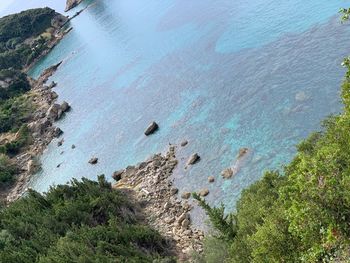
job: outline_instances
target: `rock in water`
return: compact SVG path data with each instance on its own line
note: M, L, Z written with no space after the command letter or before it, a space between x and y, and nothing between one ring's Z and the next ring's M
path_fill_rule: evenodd
M191 193L189 192L185 192L181 194L181 198L184 199L189 199L191 197Z
M98 160L98 158L94 157L90 159L89 162L89 163L93 165L96 164L97 164Z
M122 175L124 171L125 170L119 170L121 171L117 171L113 173L112 178L116 181L118 181L122 179Z
M232 177L233 175L233 170L230 168L225 169L224 172L223 170L221 174L223 178L227 179Z
M147 128L144 133L147 137L148 136L152 134L157 130L158 130L159 127L157 123L156 122L152 122Z
M209 176L208 178L208 182L211 183L215 181L215 180L214 176Z
M61 105L60 107L63 113L69 111L71 107L65 100Z
M200 160L200 156L196 153L195 153L193 154L192 154L187 163L187 165L192 165L196 163Z
M189 141L186 140L182 141L180 145L183 147L187 145L189 143L187 142Z
M198 194L203 197L207 196L209 194L209 190L207 189L204 189L200 190Z

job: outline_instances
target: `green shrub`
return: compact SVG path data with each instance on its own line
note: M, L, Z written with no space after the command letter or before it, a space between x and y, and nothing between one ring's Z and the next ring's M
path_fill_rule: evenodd
M2 187L6 186L10 184L14 181L14 177L16 170L14 166L6 155L2 154L0 154L0 187Z
M24 124L30 119L31 114L33 111L33 106L31 98L25 95L21 95L23 96L16 97L5 101L0 104L0 132L16 131Z
M155 259L162 258L166 253L167 243L159 234L142 223L137 215L137 208L123 193L113 190L103 176L96 182L85 179L81 181L73 180L70 185L61 185L51 188L45 196L30 190L27 195L0 212L0 254L1 262L5 263L40 262L44 263L53 262L57 263L82 262L151 262Z

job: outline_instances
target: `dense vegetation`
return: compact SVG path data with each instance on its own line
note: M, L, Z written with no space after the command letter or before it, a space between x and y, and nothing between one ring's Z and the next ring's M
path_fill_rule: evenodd
M6 158L11 157L18 153L22 147L26 146L29 141L30 137L26 124L31 117L33 110L32 98L25 93L30 90L30 84L26 74L20 71L26 66L32 62L47 48L47 44L54 29L52 27L52 19L57 16L55 11L49 8L38 8L7 16L0 18L0 133L10 132L18 134L11 136L7 136L12 140L3 140L0 144L1 163L0 178L0 187L5 186L14 181L13 177L16 171L12 165L3 165L9 162Z
M0 211L0 258L2 263L31 263L38 262L42 263L95 262L151 262L160 259L164 256L167 243L158 233L141 223L135 204L131 203L125 195L118 191L112 190L111 185L101 176L97 182L84 179L80 182L74 179L70 185L62 185L52 188L45 196L30 190L27 196Z
M41 37L27 43L23 42L29 38L34 38L45 32L45 31L51 27L51 21L56 15L55 11L49 8L40 8L36 9L32 9L24 11L20 13L7 16L0 18L0 69L5 69L12 68L21 69L26 65L32 62L46 47L45 39Z
M309 138L299 144L297 154L291 163L287 165L282 172L274 171L267 172L263 178L244 191L237 205L237 212L225 216L223 208L211 208L195 194L196 198L207 212L217 232L213 239L219 239L223 245L218 249L209 245L216 241L209 239L206 252L200 260L204 262L223 262L222 257L226 258L225 262L251 263L290 262L350 262L350 131L350 59L346 58L343 64L348 70L342 88L343 113L338 116L329 117L323 124L323 130L310 135Z

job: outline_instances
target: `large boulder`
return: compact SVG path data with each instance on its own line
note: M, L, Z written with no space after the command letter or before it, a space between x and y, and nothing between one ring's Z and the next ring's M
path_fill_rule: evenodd
M148 136L152 134L156 131L157 131L159 127L157 123L153 121L147 128L144 133L147 137Z
M187 165L192 165L196 163L200 160L200 156L196 153L195 153L191 155L187 163Z
M62 106L60 106L63 113L69 111L71 107L65 100L61 105Z
M94 165L98 163L98 158L94 157L90 159L89 162L90 164Z

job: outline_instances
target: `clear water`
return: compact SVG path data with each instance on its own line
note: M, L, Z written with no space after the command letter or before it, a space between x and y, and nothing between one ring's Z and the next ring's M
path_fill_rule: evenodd
M57 124L64 132L65 141L62 147L57 147L57 141L53 141L41 158L43 170L33 178L31 183L34 188L44 192L52 184L65 183L73 177L95 178L99 174L106 174L109 178L114 171L143 160L152 154L166 150L169 143L178 144L184 139L190 140L187 147L178 149L178 157L182 160L174 176L176 184L182 189L194 191L207 186L211 192L207 199L214 204L222 202L232 209L240 191L262 176L264 170L279 168L293 157L296 143L318 128L324 116L341 111L339 94L341 82L344 72L340 65L342 58L350 53L350 34L348 26L340 24L337 13L340 7L350 6L350 1L332 0L305 1L299 0L287 1L256 0L252 1L167 0L94 0L94 4L72 22L74 29L59 45L32 70L31 74L35 77L45 68L61 60L65 61L51 79L59 83L56 89L60 101L67 100L74 109ZM252 151L238 175L229 180L220 179L220 172L233 164L240 147L249 147ZM160 124L160 131L147 139L143 134L145 127L154 119ZM198 151L202 160L190 169L184 170L184 163L190 154ZM87 162L93 156L100 158L97 166L91 166ZM64 8L62 1L52 1L52 5L60 10ZM215 183L208 185L207 178L210 174L217 177ZM45 1L28 1L28 5L34 6ZM72 144L77 145L76 149L71 149Z

